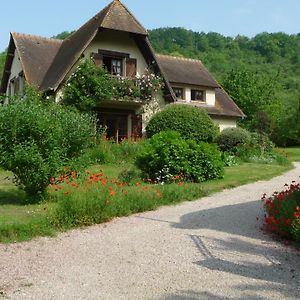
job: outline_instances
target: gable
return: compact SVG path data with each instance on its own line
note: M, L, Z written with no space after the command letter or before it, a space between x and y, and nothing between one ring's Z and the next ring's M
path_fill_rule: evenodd
M138 35L147 36L147 32L123 4L119 0L115 0L111 3L66 39L63 42L60 48L42 82L41 87L44 90L52 89L56 90L65 77L80 58L82 54L99 32L103 29L109 29L119 31L127 32Z
M111 30L101 30L97 35L84 52L84 57L90 57L94 53L98 53L100 50L117 52L128 54L130 58L136 59L137 63L137 75L142 76L145 70L148 66L143 54L141 52L135 41L129 33Z

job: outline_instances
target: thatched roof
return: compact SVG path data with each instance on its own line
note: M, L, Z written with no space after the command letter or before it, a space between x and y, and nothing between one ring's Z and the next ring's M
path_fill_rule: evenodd
M210 115L215 115L231 117L244 117L244 114L221 86L213 77L199 60L163 55L156 55L157 59L167 79L172 85L177 85L175 84L206 87L215 89L216 97L215 106L191 102L187 104L205 109ZM179 100L178 103L187 103Z
M11 33L10 44L9 43L8 53L5 66L3 79L2 80L0 92L5 93L10 74L10 71L15 52L16 49L20 59L20 61L24 74L25 78L29 84L34 85L39 88L46 73L53 61L62 43L61 40L45 38L43 37L31 35L16 33Z
M219 86L217 82L204 66L200 60L191 59L187 58L170 56L166 55L157 55L158 62L166 73L167 79L170 83L185 84L201 86L208 87L212 87L214 88Z
M140 35L147 36L147 32L143 27L123 4L119 0L115 0L107 6L66 39L63 42L57 54L44 79L41 86L42 89L46 90L50 88L56 90L69 71L78 60L86 48L96 36L100 29L105 29L118 30Z

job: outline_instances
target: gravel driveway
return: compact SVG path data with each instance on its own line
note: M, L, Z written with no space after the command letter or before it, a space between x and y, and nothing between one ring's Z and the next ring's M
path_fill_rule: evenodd
M165 207L153 212L139 214L82 230L75 230L62 234L55 238L40 238L31 242L9 245L0 245L0 298L17 299L173 299L300 299L300 252L290 247L283 246L260 231L256 216L262 213L260 197L264 192L270 193L282 188L284 184L300 178L300 163L296 163L296 169L269 181L263 181L224 191L194 202L189 202L173 207Z

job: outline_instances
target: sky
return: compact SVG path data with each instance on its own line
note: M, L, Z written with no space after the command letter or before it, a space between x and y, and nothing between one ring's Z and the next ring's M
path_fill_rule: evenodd
M293 34L300 32L300 20L299 16L300 6L300 0L183 0L121 0L142 24L147 30L162 27L182 27L199 32L217 32L227 36L235 36L239 34L252 37L261 32L282 32ZM50 37L62 32L74 30L78 28L108 4L110 0L17 0L1 2L0 21L0 52L7 47L9 42L10 32L18 32Z

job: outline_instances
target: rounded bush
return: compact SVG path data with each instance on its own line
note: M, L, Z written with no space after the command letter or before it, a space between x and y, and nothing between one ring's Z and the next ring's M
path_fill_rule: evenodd
M184 140L179 133L175 131L163 131L155 135L143 144L137 156L136 164L142 171L145 179L150 179L153 181L170 183L179 176L182 180L197 182L202 182L211 179L223 177L223 165L220 153L216 145L210 144L203 142L197 143L192 140Z
M190 139L194 140L198 142L202 141L207 142L212 142L215 138L218 132L218 130L209 116L206 111L202 110L202 109L187 105L177 105L173 104L167 106L161 111L154 115L148 124L146 128L147 136L151 137L155 134L161 132L161 131L172 130L179 132L184 139Z
M236 128L227 128L222 131L217 138L217 142L219 146L222 151L234 151L236 146L250 143L251 139L251 135L250 132L245 129L238 127Z

